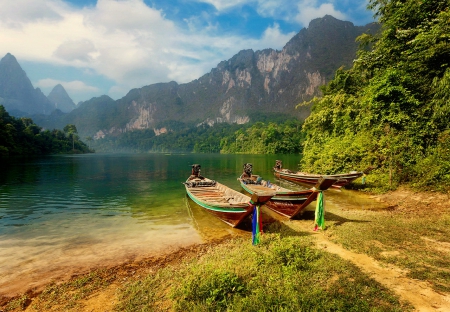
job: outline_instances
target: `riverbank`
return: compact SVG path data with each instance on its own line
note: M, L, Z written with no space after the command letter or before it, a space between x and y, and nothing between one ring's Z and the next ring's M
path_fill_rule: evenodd
M266 307L277 306L295 310L305 304L322 308L344 307L358 307L360 311L367 311L374 307L387 311L445 311L450 304L450 199L448 195L437 193L416 193L404 187L394 192L371 196L372 200L385 202L384 209L366 210L326 209L326 231L312 232L313 210L308 210L300 220L290 221L279 220L267 227L260 246L251 246L250 237L227 237L222 240L180 249L163 257L156 257L128 263L119 266L94 270L87 274L73 277L69 282L49 285L44 290L30 291L12 300L3 298L0 311L68 311L181 310L204 309L257 310L262 305Z

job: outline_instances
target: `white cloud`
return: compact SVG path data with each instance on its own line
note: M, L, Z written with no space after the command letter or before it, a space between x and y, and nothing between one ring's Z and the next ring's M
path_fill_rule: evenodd
M298 13L295 18L295 19L300 25L307 26L311 20L322 17L326 15L331 15L336 18L342 20L347 20L347 15L335 9L333 3L323 3L318 5L317 1L311 1L307 0L298 4Z
M11 27L4 19L0 19L0 53L5 54L10 52L20 61L36 61L76 67L94 72L129 88L162 81L167 81L170 74L169 63L180 62L180 55L188 54L192 51L183 52L181 45L179 55L171 55L173 48L180 45L179 41L190 41L183 37L183 30L177 29L171 21L165 19L162 13L145 5L142 0L125 0L121 1L99 0L95 7L77 8L69 7L59 0L20 0L21 6L6 6L2 2L2 12L15 12L17 19L16 23L22 27ZM61 19L48 19L42 18L26 19L29 14L26 8L28 2L31 6L34 2L51 9ZM39 85L44 82L40 80Z
M83 82L81 81L71 81L67 82L60 82L63 86L68 92L71 91L75 92L79 91L86 92L97 92L100 90L96 87L87 85Z
M257 10L260 15L266 17L273 17L278 18L284 20L289 20L292 14L296 7L295 5L295 1L277 0L258 0Z
M208 13L204 11L194 16L190 16L190 17L183 20L186 24L188 26L189 32L194 33L199 31L206 32L215 32L219 28L218 25L217 21L214 21L215 17Z
M53 55L67 61L73 61L88 62L92 60L94 55L96 51L94 44L90 40L86 39L82 39L78 40L70 40L63 43L54 51Z
M264 32L262 38L254 45L259 49L264 49L268 47L271 47L275 49L280 49L297 33L293 32L285 34L283 34L280 30L280 28L278 24L274 24L274 26L272 27L267 28Z
M200 2L208 3L216 8L216 10L221 11L226 10L230 8L243 5L251 2L255 2L256 1L248 0L197 0Z
M117 31L131 33L138 35L143 32L147 32L151 33L158 32L162 34L175 30L174 24L170 21L165 19L161 11L149 7L141 0L123 0L119 1L115 0L98 0L97 4L95 8L87 11L85 22L91 27L95 27L100 26L102 31L108 34L113 34Z
M32 1L26 0L17 0L11 1L5 0L0 2L1 22L9 27L20 28L23 24L38 21L57 21L62 19L62 16L55 10L53 1L39 0Z

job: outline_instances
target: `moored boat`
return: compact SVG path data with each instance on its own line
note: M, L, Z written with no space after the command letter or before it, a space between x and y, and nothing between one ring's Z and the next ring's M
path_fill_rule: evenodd
M315 186L309 189L305 190L296 191L285 188L273 183L264 180L259 176L253 174L252 164L246 163L244 166L244 171L238 179L242 187L247 193L252 194L259 192L275 191L275 195L270 200L265 203L266 207L275 212L289 218L293 218L301 213L309 204L317 199L319 192L327 189L336 182L336 178L323 178L319 179Z
M254 204L260 204L270 199L275 194L272 192L259 192L250 197L226 186L214 180L209 179L200 175L200 165L196 164L192 166L192 174L184 183L187 194L193 201L224 222L233 227L237 226L249 216L254 211Z
M304 184L317 184L321 178L333 178L336 182L331 186L334 188L340 188L352 182L358 178L364 175L364 172L352 171L348 173L325 175L318 174L308 173L297 171L295 172L288 169L282 169L282 161L277 160L274 169L273 167L274 174L277 178L287 180L295 183Z

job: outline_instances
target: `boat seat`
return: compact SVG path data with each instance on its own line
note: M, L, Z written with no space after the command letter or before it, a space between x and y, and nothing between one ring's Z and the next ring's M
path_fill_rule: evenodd
M210 186L214 186L216 185L216 181L212 180L208 181L189 181L184 183L189 187L199 187Z

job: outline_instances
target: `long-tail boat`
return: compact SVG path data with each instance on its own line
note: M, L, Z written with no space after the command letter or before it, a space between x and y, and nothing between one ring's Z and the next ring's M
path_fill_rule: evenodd
M277 178L287 180L295 183L304 184L316 184L322 178L333 178L337 181L331 186L334 188L340 188L352 182L358 178L364 175L364 172L352 171L348 173L325 175L318 174L308 173L297 171L295 172L288 169L282 169L282 161L276 159L276 164L274 168L273 167L274 174Z
M263 203L270 199L274 194L274 192L258 192L250 197L226 186L214 180L209 179L200 175L200 170L201 166L195 163L192 167L192 174L184 183L187 194L193 201L224 222L233 227L237 226L249 216L254 211L254 205Z
M294 191L264 180L260 176L252 174L253 167L251 163L246 163L242 174L238 179L243 189L250 194L261 192L275 191L275 195L270 200L265 203L266 207L275 212L291 219L302 213L305 207L317 199L319 192L327 189L336 182L336 178L323 178L318 181L314 187L306 190Z

